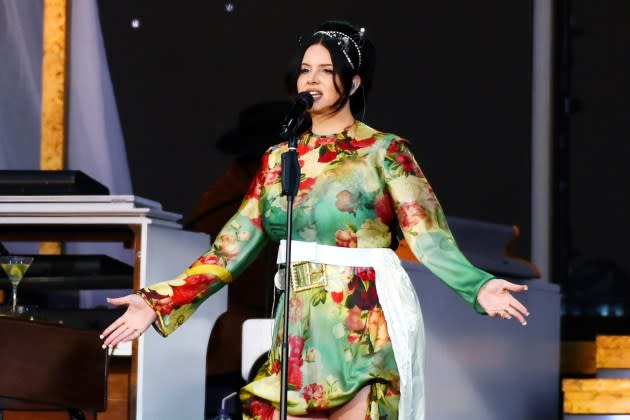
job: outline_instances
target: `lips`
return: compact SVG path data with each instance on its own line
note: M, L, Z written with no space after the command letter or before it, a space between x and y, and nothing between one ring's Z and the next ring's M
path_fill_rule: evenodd
M322 97L322 93L319 91L310 90L309 92L315 101Z

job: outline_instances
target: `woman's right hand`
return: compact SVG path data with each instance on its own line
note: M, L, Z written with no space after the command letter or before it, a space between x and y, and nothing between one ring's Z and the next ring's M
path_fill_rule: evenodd
M127 305L127 311L117 319L102 332L101 338L104 339L103 348L109 347L113 347L122 342L130 341L137 338L156 320L157 316L155 312L145 301L141 296L133 294L122 297L107 300L115 306Z

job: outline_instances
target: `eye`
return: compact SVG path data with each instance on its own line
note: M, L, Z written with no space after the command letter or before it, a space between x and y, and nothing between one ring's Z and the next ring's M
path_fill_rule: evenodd
M324 72L328 74L333 74L334 72L334 70L332 69L325 69Z
M310 72L309 71L309 69L307 68L301 68L300 71L301 74L306 73Z

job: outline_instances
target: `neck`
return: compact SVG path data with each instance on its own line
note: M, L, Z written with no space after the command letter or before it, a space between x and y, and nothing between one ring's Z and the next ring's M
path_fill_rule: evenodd
M353 124L355 120L349 108L350 107L345 107L335 113L323 115L319 114L311 114L312 125L311 130L314 134L323 135L333 134L341 132L345 128Z

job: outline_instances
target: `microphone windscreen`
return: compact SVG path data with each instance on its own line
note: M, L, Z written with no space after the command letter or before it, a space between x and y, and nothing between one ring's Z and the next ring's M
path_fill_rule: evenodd
M309 92L305 91L300 93L299 93L296 98L296 103L301 103L305 105L306 109L310 109L312 106L314 101L312 96Z

